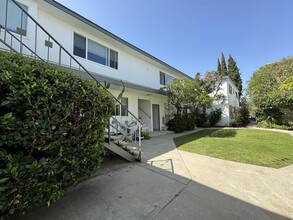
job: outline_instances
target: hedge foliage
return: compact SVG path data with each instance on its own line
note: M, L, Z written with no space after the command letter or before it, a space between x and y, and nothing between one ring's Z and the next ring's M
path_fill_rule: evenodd
M110 96L102 89L89 80L84 80L56 67L18 55L0 52L0 215L0 219L4 219L10 216L23 214L33 207L45 203L49 204L59 198L65 193L67 188L96 172L101 162L101 154L103 150L104 132L105 126L113 109L113 102Z
M185 131L194 130L195 126L195 119L194 114L190 113L189 113L181 115L182 114L176 114L173 119L169 120L168 124L167 122L168 130L173 131L176 133L179 133Z
M215 125L216 124L221 120L222 114L222 110L221 108L217 108L219 109L212 110L209 115L209 122L211 126Z

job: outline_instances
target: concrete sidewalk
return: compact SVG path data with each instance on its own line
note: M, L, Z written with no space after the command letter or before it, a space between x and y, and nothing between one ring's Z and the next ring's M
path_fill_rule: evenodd
M260 193L255 195L269 201L273 199L273 203L283 200L279 203L281 207L275 209L263 203L254 203L242 195L253 195L249 192L244 190L245 178L252 181L251 176L257 175L270 176L271 172L264 172L262 168L254 166L250 168L234 165L221 161L216 162L217 159L207 157L201 158L197 155L179 151L175 147L172 138L178 134L170 134L143 141L143 163L129 163L117 158L107 158L104 162L102 169L97 176L71 189L64 198L59 200L48 208L44 207L36 208L26 215L16 219L33 220L56 220L113 219L177 219L279 219L287 219L292 218L292 175L292 170L283 168L285 172L273 177L281 179L286 174L289 180L289 186L286 178L280 186L286 192L279 197L274 192L262 191L262 187L265 183L268 190L272 184L278 185L280 181L275 183L261 182L256 185L255 191ZM259 169L257 174L250 171L254 169ZM242 173L247 173L249 177L244 177ZM233 190L229 191L225 190L230 188L234 186ZM230 173L226 177L224 173Z

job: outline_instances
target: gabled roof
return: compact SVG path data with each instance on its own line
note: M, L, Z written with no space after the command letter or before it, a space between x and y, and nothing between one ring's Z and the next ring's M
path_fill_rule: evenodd
M170 69L180 75L187 78L191 79L193 78L189 76L175 68L148 53L137 47L122 39L98 25L89 20L75 12L54 0L45 0L43 1L57 8L79 20L89 26L101 32L111 38L123 44L128 47L145 56L164 66L169 69Z

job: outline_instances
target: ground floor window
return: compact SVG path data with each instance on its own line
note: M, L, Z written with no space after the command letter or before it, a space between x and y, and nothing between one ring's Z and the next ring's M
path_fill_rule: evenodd
M233 119L235 117L236 109L234 106L229 105L229 117Z
M120 103L116 103L113 115L120 116L128 116L128 110L127 112L128 106L128 98L124 97L122 97L120 101L122 105L121 107Z

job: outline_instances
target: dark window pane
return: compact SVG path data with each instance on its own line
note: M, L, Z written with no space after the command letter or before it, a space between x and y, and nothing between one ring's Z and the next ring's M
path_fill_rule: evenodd
M232 86L229 84L228 83L229 87L229 93L232 94Z
M165 81L165 74L161 72L160 73L160 83L161 85L165 85L166 84Z
M99 56L93 53L88 52L88 60L90 60L100 64L106 65L107 61L108 60L104 57Z
M110 50L110 67L117 69L118 69L118 52L114 51L115 50Z
M128 116L128 110L127 112L128 106L128 98L121 98L121 104L124 106L121 106L121 116Z
M77 34L74 34L74 49L73 54L80 57L85 58L86 58L86 38L81 36Z

